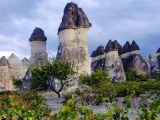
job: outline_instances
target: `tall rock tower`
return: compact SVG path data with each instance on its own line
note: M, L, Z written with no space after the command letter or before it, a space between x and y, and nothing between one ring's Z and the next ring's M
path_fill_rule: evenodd
M58 49L57 58L64 59L70 61L73 67L79 74L82 73L86 73L90 74L91 73L91 69L89 56L87 42L87 33L90 26L91 28L91 23L89 23L89 21L86 15L82 9L77 6L77 4L71 2L67 4L64 9L64 14L62 18L62 21L59 27L58 31L59 41L59 45Z
M47 38L44 33L44 31L40 28L36 27L33 31L29 40L30 41L31 51L30 64L35 65L37 63L43 64L43 63L47 61L47 55L48 57L46 50L46 42Z

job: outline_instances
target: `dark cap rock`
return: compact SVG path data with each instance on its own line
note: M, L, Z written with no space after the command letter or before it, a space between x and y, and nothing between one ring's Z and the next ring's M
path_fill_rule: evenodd
M104 46L100 45L101 46L98 46L96 50L92 52L91 57L96 57L100 55L103 55L104 53Z
M139 46L137 45L135 41L132 41L130 48L130 53L131 51L140 50Z
M110 51L113 51L113 47L112 40L109 40L105 48L105 51L106 53Z
M47 38L44 33L44 31L40 28L36 27L33 31L33 34L32 32L31 36L29 40L30 42L33 41L46 41L47 39Z
M121 54L123 54L129 52L130 52L130 43L127 41L124 46L123 46L121 50Z
M83 28L89 28L91 26L91 22L90 24L88 18L86 15L82 9L83 8L79 8L78 5L72 2L69 3L68 2L64 9L64 13L62 19L62 21L58 29L58 32L65 29L74 29L82 27Z
M157 53L160 53L160 47L157 51Z
M105 51L106 53L110 51L119 51L117 50L121 49L121 45L116 41L118 40L114 40L112 43L112 40L109 40L105 48Z
M96 51L96 50L91 53L91 57L96 57L97 56Z

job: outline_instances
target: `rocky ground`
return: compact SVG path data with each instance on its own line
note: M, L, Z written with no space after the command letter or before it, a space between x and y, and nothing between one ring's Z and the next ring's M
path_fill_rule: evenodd
M51 109L54 113L58 113L59 109L63 106L63 102L64 100L63 96L60 98L58 98L57 94L56 94L52 92L46 92L48 93L43 93L43 96L47 99L44 103L47 107ZM127 116L128 116L130 120L136 120L134 119L139 117L139 114L136 108L139 106L139 102L142 97L147 96L145 95L141 95L141 96L135 99L132 104L132 113L128 113ZM93 105L88 105L89 108L93 109L93 112L96 113L102 113L106 111L106 108L104 103L100 104L99 106ZM124 97L120 97L118 98L117 99L117 103L116 103L117 105L122 107L122 103L124 99ZM144 103L148 104L152 101L149 99ZM112 104L110 103L107 104L112 108ZM158 115L159 120L160 119L160 115Z

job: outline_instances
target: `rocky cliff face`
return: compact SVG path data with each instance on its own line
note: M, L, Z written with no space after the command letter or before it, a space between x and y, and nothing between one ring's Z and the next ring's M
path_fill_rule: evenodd
M91 64L92 71L97 71L95 70L101 68L108 71L109 71L110 78L111 78L113 82L121 82L126 80L125 73L123 69L123 65L121 60L118 54L119 54L119 49L121 49L121 47L119 43L115 40L116 41L109 40L109 41L106 46L104 50L104 47L103 46L99 46L96 50L92 52L91 57L92 57Z
M57 57L61 59L65 59L71 62L71 63L73 67L79 74L83 73L87 73L90 74L91 72L90 61L88 52L87 39L87 35L88 29L91 25L87 17L82 9L83 8L80 8L75 4L72 2L66 5L64 9L64 13L61 24L60 25L58 31L59 40L59 44L58 48Z

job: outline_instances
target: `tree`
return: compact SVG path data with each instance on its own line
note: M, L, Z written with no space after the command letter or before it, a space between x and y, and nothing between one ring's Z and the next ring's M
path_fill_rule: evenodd
M32 82L31 89L33 89L44 90L48 88L48 85L52 91L53 90L57 94L60 99L60 93L65 85L69 82L73 80L75 77L76 73L73 69L71 65L68 61L64 60L54 59L54 58L47 62L42 65L32 66L31 68L32 78ZM57 89L55 85L55 80L57 80L59 82L60 86L58 90Z

